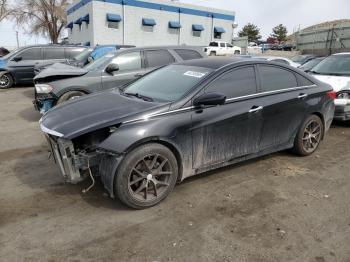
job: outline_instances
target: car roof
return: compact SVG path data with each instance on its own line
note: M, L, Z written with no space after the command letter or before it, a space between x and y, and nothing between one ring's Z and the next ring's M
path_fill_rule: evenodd
M228 65L230 64L237 63L243 61L252 61L254 60L249 58L235 57L230 58L224 57L220 58L206 58L190 60L185 61L177 63L177 65L182 65L207 68L213 69L215 70Z
M23 49L35 47L61 47L65 48L69 47L69 48L73 47L80 48L89 48L88 46L78 45L69 44L65 45L55 44L40 44L36 45L30 45L21 47L21 49Z
M348 55L350 55L350 52L342 52L344 53L340 53L332 54L335 56Z
M196 46L178 45L166 45L162 46L149 46L135 47L119 50L117 50L117 52L128 51L139 51L149 49L183 49L198 50L196 51L200 50L201 47Z

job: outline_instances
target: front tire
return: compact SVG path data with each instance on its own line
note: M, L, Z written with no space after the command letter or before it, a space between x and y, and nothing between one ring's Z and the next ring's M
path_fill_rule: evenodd
M69 91L64 94L58 99L57 104L60 104L66 101L75 99L80 97L86 95L86 94L80 91Z
M216 56L216 52L215 51L211 51L209 56Z
M0 78L0 89L7 89L12 87L14 83L14 81L12 77L9 73L7 73L3 75Z
M324 133L324 126L322 121L319 116L314 115L310 115L304 122L299 130L295 140L293 151L297 154L302 156L306 156L310 155L315 152L319 145L323 137Z
M154 206L167 197L174 188L177 181L178 173L178 166L177 161L173 153L166 147L160 144L155 143L151 143L140 146L128 153L118 169L115 179L115 188L116 194L122 203L130 207L137 209L142 209Z

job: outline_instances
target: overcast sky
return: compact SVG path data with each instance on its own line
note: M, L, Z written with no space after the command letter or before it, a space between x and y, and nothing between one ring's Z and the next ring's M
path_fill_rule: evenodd
M271 29L275 26L281 23L287 26L289 33L291 33L300 26L302 28L318 23L338 19L350 19L350 0L284 0L280 1L264 0L181 0L181 2L212 7L235 11L236 13L236 21L239 26L238 30L242 28L246 23L251 22L257 25L261 30L262 37L266 39L271 33ZM8 21L0 23L0 46L16 46L16 42L15 25ZM31 36L26 34L20 29L19 34L20 45L28 44L43 43L48 40L39 37Z
M240 30L243 26L249 22L256 24L261 30L261 36L265 39L270 35L273 27L281 23L287 26L288 32L292 33L294 28L297 29L300 24L301 29L321 22L339 19L350 19L350 0L283 0L279 1L265 0L181 0L181 2L192 4L198 4L222 9L231 10L236 12L236 21L239 25L238 30Z

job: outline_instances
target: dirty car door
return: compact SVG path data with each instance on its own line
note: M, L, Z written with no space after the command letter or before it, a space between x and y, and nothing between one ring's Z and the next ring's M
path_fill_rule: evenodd
M268 65L258 65L261 86L262 100L264 125L262 132L261 143L260 145L262 150L288 143L292 143L293 138L306 116L308 95L308 86L298 87L298 83L296 75L293 72L281 67Z
M262 117L259 98L255 97L257 90L255 71L254 66L247 66L232 70L223 74L210 83L204 92L219 92L225 94L227 98L225 105L205 108L201 110L195 110L192 114L193 127L192 128L193 154L193 166L195 169L218 163L227 161L259 151L259 143L261 134L262 122Z
M34 72L34 65L43 61L42 52L42 48L38 47L30 47L32 48L28 48L23 51L19 53L10 61L8 66L11 67L17 81L20 82L32 82L35 75ZM15 60L18 59L17 61Z
M145 71L142 65L141 53L138 51L135 52L123 53L113 59L109 64L116 64L119 66L119 70L112 73L108 73L104 71L102 73L102 85L103 89L107 89L121 86L130 82L131 82L140 77L145 73Z

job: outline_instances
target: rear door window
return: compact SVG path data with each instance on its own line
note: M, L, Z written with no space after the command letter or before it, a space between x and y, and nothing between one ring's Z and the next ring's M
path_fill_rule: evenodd
M146 63L147 67L159 67L173 63L175 60L173 56L166 50L148 50L150 51L145 51L145 53Z
M42 60L42 49L37 47L33 48L29 48L25 50L16 56L17 57L21 57L23 61L24 60Z
M115 63L118 64L119 68L119 71L117 72L125 71L138 70L142 68L142 63L141 56L140 52L129 52L131 53L122 54L113 59L111 63Z
M44 48L44 58L45 60L56 59L65 59L65 57L64 48L58 47L53 47L51 48Z
M225 94L227 99L243 96L254 94L257 92L256 80L254 66L248 66L246 67L238 68L223 74L217 78L207 87L205 91L206 93L213 92L219 92Z
M197 51L184 49L176 49L175 51L183 60L187 60L198 59L202 58L202 56Z
M276 66L260 65L259 66L259 70L261 86L261 92L266 92L286 89L296 87L298 86L297 81L295 74L290 71L287 70Z
M79 47L72 47L68 48L65 48L65 58L67 59L71 59L73 58L80 53L85 50L85 48Z

